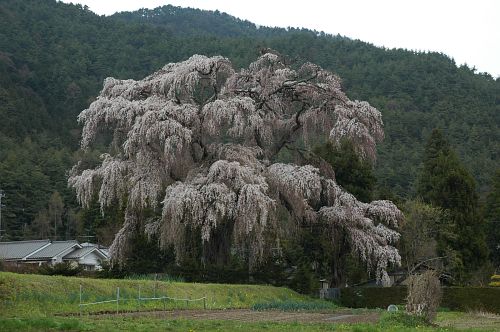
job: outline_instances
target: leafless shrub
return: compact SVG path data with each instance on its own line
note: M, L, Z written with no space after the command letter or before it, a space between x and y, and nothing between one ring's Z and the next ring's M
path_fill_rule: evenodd
M408 291L406 309L408 313L424 317L427 321L431 322L435 318L438 307L442 298L442 292L437 272L429 270L419 275L413 275L409 276Z

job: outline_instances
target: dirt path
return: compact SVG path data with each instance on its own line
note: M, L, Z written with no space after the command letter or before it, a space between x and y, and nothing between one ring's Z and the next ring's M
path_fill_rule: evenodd
M245 309L230 309L228 310L185 310L163 311L141 312L134 312L115 314L102 314L94 316L96 318L113 316L117 315L131 317L149 317L171 319L188 319L211 320L235 320L243 322L259 322L263 321L280 322L311 322L360 323L377 323L379 318L379 313L375 312L370 312L359 314L353 314L349 311L329 313L301 312L265 311L256 311Z

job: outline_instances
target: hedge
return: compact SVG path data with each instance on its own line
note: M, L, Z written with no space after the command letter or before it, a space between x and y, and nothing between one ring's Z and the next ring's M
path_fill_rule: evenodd
M489 286L494 287L500 287L500 275L493 275L491 278L491 283L490 281Z
M406 292L406 287L390 287L386 288L378 287L352 287L348 288L341 288L340 295L340 301L342 305L353 308L387 308L388 305L393 304L402 304L405 302Z
M500 313L500 288L496 287L443 287L443 298L440 306L454 310L462 311L477 310ZM406 287L390 287L386 288L378 287L367 287L365 288L357 287L351 288L342 288L341 291L340 301L342 305L353 308L386 308L391 304L404 304L407 290Z

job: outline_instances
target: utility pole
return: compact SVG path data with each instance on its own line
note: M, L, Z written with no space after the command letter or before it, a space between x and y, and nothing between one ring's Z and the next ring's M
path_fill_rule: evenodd
M0 189L0 241L2 238L2 230L1 217L2 203L2 198L6 197L5 196L4 191Z

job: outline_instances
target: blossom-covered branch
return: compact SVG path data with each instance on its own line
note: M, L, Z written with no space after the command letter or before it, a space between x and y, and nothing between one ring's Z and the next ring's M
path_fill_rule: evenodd
M266 256L267 234L283 227L277 212L287 210L290 221L299 227L305 224L321 225L326 233L343 232L349 240L351 251L359 255L369 268L374 268L378 279L385 280L388 264L399 264L399 254L393 245L400 238L395 229L403 214L389 201L363 203L337 185L332 170L307 163L307 158L298 158L295 151L311 151L312 145L329 140L336 144L345 138L351 140L360 156L375 160L375 143L383 139L383 125L380 112L365 102L349 100L341 89L341 81L337 76L309 62L296 69L287 66L278 54L266 53L245 69L236 72L227 58L196 55L183 62L168 64L157 72L139 81L107 78L100 95L78 118L83 125L81 147L89 150L100 136L109 141L109 150L98 167L87 169L79 163L73 167L68 182L76 191L79 202L87 208L95 196L103 209L112 204L121 204L126 212L123 228L117 233L111 252L118 262L124 258L131 233L142 230L164 247L174 246L178 262L182 262L187 232L199 231L201 243L211 243L217 229L229 225L232 246L254 265ZM157 212L157 218L149 223L141 219L146 208ZM342 245L332 240L332 246Z

